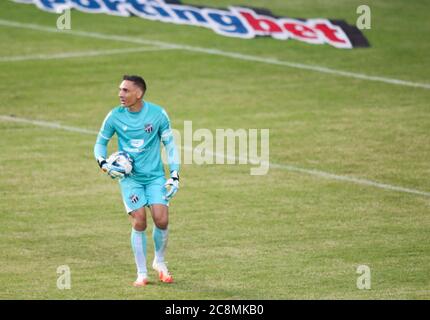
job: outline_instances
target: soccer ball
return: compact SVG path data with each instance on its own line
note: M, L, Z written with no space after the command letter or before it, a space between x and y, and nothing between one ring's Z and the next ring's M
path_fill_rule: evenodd
M133 161L131 157L126 152L122 151L118 151L109 156L110 157L106 160L109 165L118 166L124 169L126 175L130 174L132 170L132 163Z

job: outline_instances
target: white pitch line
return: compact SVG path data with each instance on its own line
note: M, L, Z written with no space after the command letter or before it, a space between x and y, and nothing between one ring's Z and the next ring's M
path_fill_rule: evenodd
M361 185L374 187L382 189L430 197L430 192L427 192L414 189L391 185L364 179L334 174L318 170L301 168L296 166L290 165L272 163L268 163L271 169L282 169L295 172L298 172L331 180L343 181ZM53 122L26 119L12 116L0 115L0 120L12 122L24 123L44 127L93 135L97 135L98 131L91 130L82 128L63 125ZM227 159L239 160L239 157L235 157L230 155L226 155L214 152L206 151L210 155L220 157ZM189 148L180 146L181 149L190 151L194 151ZM253 159L245 159L247 162ZM256 159L255 162L259 162Z
M0 115L0 120L12 122L31 124L34 125L49 128L62 130L81 133L86 134L96 135L99 133L96 131L90 130L82 128L75 127L58 124L58 123L39 120L33 120L11 116L4 115Z
M171 50L175 48L157 47L152 47L150 48L133 48L117 49L99 50L95 50L79 52L68 52L52 54L38 54L32 55L14 56L0 57L0 62L13 62L35 60L40 60L63 59L81 57L89 57L102 56L122 54L130 53L145 52L167 50Z
M346 176L338 175L318 170L312 169L306 169L293 166L289 165L279 164L270 163L270 167L273 168L285 169L291 171L299 172L321 177L327 179L350 182L357 184L371 186L383 189L396 191L420 195L430 197L430 192L428 192L397 186L386 184L365 179Z
M64 31L60 31L55 28L34 24L30 24L7 20L0 19L0 25L10 27L20 28L60 34L87 37L107 40L150 45L173 48L194 52L220 56L246 61L250 61L274 65L277 65L327 74L369 81L373 81L396 85L420 88L426 89L430 89L430 83L422 83L378 76L374 76L358 73L334 69L316 65L311 65L281 60L270 58L266 58L210 48L205 48L153 40L147 40L140 38L136 38L118 35L114 35L92 32L70 30Z

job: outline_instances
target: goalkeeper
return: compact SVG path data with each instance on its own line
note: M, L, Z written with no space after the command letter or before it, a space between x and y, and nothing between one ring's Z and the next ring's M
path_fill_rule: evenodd
M145 286L148 282L146 259L146 208L150 211L154 224L152 237L154 241L155 255L152 266L158 273L159 278L162 282L171 283L173 279L166 266L164 258L168 239L168 209L169 201L176 193L179 187L179 160L168 116L164 109L157 105L143 100L146 89L146 83L142 77L125 75L119 87L119 97L121 105L115 108L108 113L101 126L94 149L94 154L101 169L113 178L118 178L124 204L132 224L131 237L131 243L137 268L137 278L133 286ZM116 132L118 139L118 150L127 152L133 161L133 170L131 175L125 175L121 167L113 166L106 162L107 152L107 144ZM161 158L160 141L162 142L166 150L170 172L170 178L166 181L164 169Z

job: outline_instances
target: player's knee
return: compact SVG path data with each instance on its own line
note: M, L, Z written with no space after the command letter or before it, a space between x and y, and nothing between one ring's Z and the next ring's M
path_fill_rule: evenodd
M167 217L165 218L161 218L157 219L156 218L154 222L157 227L157 228L162 229L162 230L167 229L168 225L168 221Z
M132 222L132 223L134 230L139 231L145 231L146 229L146 219L143 218L145 217L139 216L134 216Z
M136 231L145 231L147 226L146 219L146 215L144 209L139 209L134 211L130 214L132 226Z
M134 219L132 223L133 228L137 231L145 231L147 226L146 221L143 221Z

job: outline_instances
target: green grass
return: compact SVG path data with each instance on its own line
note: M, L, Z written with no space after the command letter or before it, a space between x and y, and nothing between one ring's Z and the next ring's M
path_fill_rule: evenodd
M0 196L0 299L400 299L430 299L430 198L273 168L264 176L250 176L248 165L182 165L181 188L170 208L170 236L167 260L177 283L171 285L159 284L151 272L152 285L137 290L130 285L135 276L135 266L129 242L130 225L123 208L118 185L100 173L92 155L95 136L0 120ZM182 131L184 120L193 120L193 128L270 128L270 162L286 164L430 192L430 90L347 78L301 70L177 50L107 56L38 61L0 62L0 114L49 121L96 131L108 111L117 104L117 86L123 73L141 73L149 84L147 99L164 106L169 113L175 128ZM372 2L372 29L364 32L372 44L369 49L346 50L268 39L243 40L221 37L209 30L142 20L72 12L72 29L128 36L224 50L424 83L430 83L429 42L424 40L429 28L425 1L415 1L413 5L389 0ZM130 47L126 43L0 26L0 56L58 53ZM242 4L270 8L275 14L295 17L323 17L344 18L353 25L359 1L208 1L186 2L221 7L231 4ZM55 27L56 15L43 12L32 6L1 1L0 19ZM372 290L358 290L356 268L364 263L372 271ZM67 264L72 270L72 290L57 290L57 268ZM152 239L148 240L149 261L153 256Z

